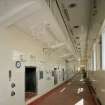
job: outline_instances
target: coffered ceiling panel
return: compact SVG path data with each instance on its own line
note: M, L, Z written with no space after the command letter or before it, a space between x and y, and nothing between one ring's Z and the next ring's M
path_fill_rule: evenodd
M59 25L56 19L53 15L51 11L44 0L36 0L35 2L24 2L24 6L25 5L28 3L28 6L25 7L25 9L22 9L18 11L18 13L16 12L20 6L14 7L15 9L13 10L16 10L14 14L11 14L11 10L10 12L9 19L7 19L10 24L7 24L7 28L9 25L9 27L11 26L16 28L20 31L22 31L28 35L30 35L33 39L38 40L42 45L43 43L44 47L50 49L59 55L59 57L64 56L66 54L71 53L72 50L70 46L72 45L68 44L67 38L64 32ZM25 11L26 13L27 14L23 15Z
M51 5L47 5L46 1L48 2L49 0L1 0L0 3L0 25L5 27L12 26L16 27L19 31L22 31L36 40L39 40L42 44L44 43L46 48L47 47L50 48L56 51L60 57L68 58L69 59L73 59L77 56L79 58L83 58L85 53L86 46L86 42L89 24L90 10L91 7L90 2L92 0L50 0L50 4Z

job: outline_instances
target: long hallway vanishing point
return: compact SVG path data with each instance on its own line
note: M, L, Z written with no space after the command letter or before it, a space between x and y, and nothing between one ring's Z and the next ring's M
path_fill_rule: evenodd
M62 86L56 89L45 96L35 101L28 105L101 105L98 102L97 98L93 90L92 89L91 82L90 84L89 80L85 80L83 81L81 74L82 73L77 73L79 74L75 74L77 75L73 77L72 80L70 80L62 85Z
M105 105L105 42L105 0L0 0L0 105Z

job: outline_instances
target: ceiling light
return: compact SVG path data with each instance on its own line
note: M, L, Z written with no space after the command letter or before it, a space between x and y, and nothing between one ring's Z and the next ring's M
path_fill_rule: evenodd
M79 39L78 35L76 38L77 39Z
M85 67L85 65L80 65L80 67Z
M97 13L97 9L93 9L93 11L92 15L95 16Z
M80 43L76 44L79 46L80 46Z
M79 26L77 25L75 26L73 27L75 28L79 28Z
M91 15L94 16L98 13L96 12L95 12Z
M77 4L73 3L68 6L71 8L73 8L77 6L75 5Z

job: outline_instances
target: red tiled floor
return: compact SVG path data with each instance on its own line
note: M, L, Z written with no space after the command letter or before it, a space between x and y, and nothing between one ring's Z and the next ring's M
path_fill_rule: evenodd
M97 105L95 101L94 100L94 99L89 90L87 85L85 84L87 83L81 82L80 81L80 75L78 75L74 78L72 79L74 80L67 82L69 83L66 83L60 87L58 88L54 91L47 95L42 98L41 98L38 100L37 100L30 104L31 105L74 105L79 102L79 101L83 99L84 101L84 102L80 104L82 105ZM78 89L78 88L82 88L85 90L79 94L77 93Z
M36 93L34 92L25 92L25 97L26 101L33 97L34 96L36 96Z

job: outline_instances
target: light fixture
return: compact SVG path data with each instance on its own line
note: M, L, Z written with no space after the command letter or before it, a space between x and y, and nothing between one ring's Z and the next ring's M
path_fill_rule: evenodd
M76 26L72 26L75 28L79 28L79 26L77 24Z
M79 39L78 35L76 38L77 39Z
M80 46L80 43L76 44L79 46Z
M97 13L97 11L98 10L94 9L92 15L93 16L95 16Z
M80 50L80 48L77 49Z
M74 3L72 3L68 6L71 8L77 7L76 6L76 4Z

